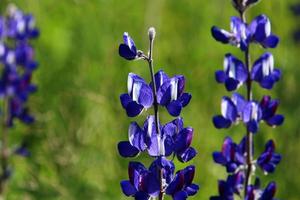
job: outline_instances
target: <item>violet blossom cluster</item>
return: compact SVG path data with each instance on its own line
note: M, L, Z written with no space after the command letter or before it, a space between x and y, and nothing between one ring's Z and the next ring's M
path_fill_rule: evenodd
M4 183L11 173L8 161L9 156L14 155L28 156L30 153L26 147L25 142L21 142L21 144L15 148L9 148L8 143L8 137L7 133L14 125L17 119L25 124L30 124L34 122L34 118L30 113L27 104L29 96L37 90L36 86L31 83L32 75L37 68L38 64L35 59L33 46L30 44L32 39L39 37L39 31L36 27L35 22L35 18L30 14L26 14L13 5L9 5L6 14L0 17L0 61L1 65L0 84L0 98L3 103L1 109L2 126L1 153L1 163L2 173L0 179L2 192Z
M150 28L148 33L150 44L149 52L147 56L140 50L138 50L132 38L125 32L123 36L124 41L119 47L119 55L127 60L145 60L149 65L151 80L150 84L140 76L134 73L128 73L127 87L128 91L120 96L121 103L126 112L129 117L135 117L153 107L154 114L147 117L142 125L135 122L131 122L128 129L128 140L119 142L118 147L119 154L123 157L128 158L136 157L143 152L147 154L154 159L149 168L145 167L141 162L131 161L128 166L128 171L129 179L121 181L120 185L124 194L129 197L133 197L137 200L147 200L153 198L163 199L165 195L169 195L175 200L183 200L197 193L199 186L193 183L195 171L195 166L191 165L179 170L175 174L175 166L172 160L176 157L178 161L184 163L189 161L196 156L197 152L191 145L194 132L193 127L185 127L183 123L183 118L179 117L183 108L188 105L191 99L191 94L185 92L185 77L181 75L169 77L164 71L160 70L154 74L152 54L153 54L153 44L155 36L155 28ZM159 119L159 108L166 109L169 114L176 118L164 125Z
M280 101L269 96L264 96L259 100L252 99L252 84L258 84L262 89L271 90L281 77L281 70L274 67L274 59L272 53L267 52L262 55L251 65L250 60L250 44L256 44L264 48L275 48L278 44L279 38L271 32L271 23L269 19L266 15L262 14L256 17L249 23L246 22L246 17L245 12L259 0L232 0L233 5L240 15L231 17L230 31L224 30L214 26L211 30L214 39L225 44L230 44L241 49L245 56L244 61L231 54L225 54L223 69L216 71L215 76L217 82L224 84L227 91L234 91L231 96L223 96L221 103L221 114L213 117L213 123L217 129L228 128L242 122L246 129L246 134L239 143L235 143L230 137L226 137L220 151L213 152L213 158L216 163L225 167L228 176L226 180L219 180L218 185L219 194L210 198L212 200L233 200L236 196L248 200L275 200L276 182L270 182L266 187L261 187L259 178L257 176L255 181L250 179L255 175L256 168L260 168L265 174L273 173L281 160L281 155L275 152L275 144L273 140L267 141L264 151L254 160L254 145L253 136L258 133L261 122L273 127L281 125L284 121L284 117L276 112ZM247 94L245 96L235 91L244 86L246 87Z

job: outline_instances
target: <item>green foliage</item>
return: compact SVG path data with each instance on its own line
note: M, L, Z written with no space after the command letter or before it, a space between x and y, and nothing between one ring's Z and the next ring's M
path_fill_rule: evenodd
M11 200L28 199L61 199L65 200L82 199L99 199L103 200L126 199L121 193L118 181L127 178L127 160L120 157L117 152L116 146L119 141L127 137L127 132L129 121L119 102L119 94L126 91L127 73L134 71L144 77L149 77L147 65L141 62L127 62L118 56L118 45L122 40L123 31L128 31L135 40L137 46L141 49L147 49L147 27L156 26L157 35L154 51L154 63L157 71L162 65L168 74L184 74L187 79L187 90L193 94L191 105L182 112L186 122L195 129L194 145L200 153L193 161L197 168L195 181L201 185L198 195L192 199L207 199L217 191L217 180L225 176L223 168L212 163L211 152L220 148L225 135L229 134L239 141L241 134L237 133L245 130L240 126L230 130L219 131L214 128L211 122L212 115L220 112L220 100L225 88L214 81L214 71L222 67L224 52L232 51L237 56L242 56L236 48L215 43L210 34L210 26L215 25L225 28L229 27L229 17L235 14L229 0L213 0L209 1L191 0L187 1L171 0L151 0L147 1L135 0L122 1L118 0L66 0L62 1L44 0L35 0L17 1L6 1L13 2L26 11L31 12L36 16L38 26L41 30L41 37L35 42L37 59L41 65L34 78L40 89L31 99L32 110L37 118L35 125L29 128L18 124L11 134L11 144L17 143L24 136L29 143L32 155L29 159L17 158L13 160L15 171L8 186L7 199ZM298 88L300 84L299 47L293 42L291 34L296 22L289 10L289 5L293 0L262 0L258 6L250 10L249 17L263 12L270 16L274 32L280 36L281 42L278 49L273 50L276 65L283 70L283 81L278 83L272 93L254 87L256 97L268 92L282 101L278 112L285 114L287 120L283 126L273 130L263 127L255 138L258 148L257 155L262 149L267 138L274 138L284 159L277 169L277 174L267 176L265 180L276 180L278 184L278 198L293 200L299 199L300 182L297 174L300 163L299 153L300 149L299 142L300 127L298 121L300 112ZM258 46L251 49L257 57L261 51ZM172 119L163 114L162 120L166 122Z

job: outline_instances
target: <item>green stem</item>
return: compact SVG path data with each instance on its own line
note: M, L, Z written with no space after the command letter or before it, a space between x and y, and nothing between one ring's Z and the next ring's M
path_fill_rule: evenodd
M154 99L154 109L155 123L156 131L160 139L161 137L161 132L159 126L159 110L157 98L157 94L155 78L154 74L153 59L153 50L154 36L150 36L149 39L150 39L149 50L149 56L147 60L148 61L151 77L152 83L152 87ZM161 169L159 175L160 183L160 187L159 200L163 200L164 198L164 191L162 177L162 171ZM160 142L160 140L158 145L159 147L159 152L161 152Z
M1 153L1 162L2 176L0 180L0 195L3 196L5 189L6 181L6 177L5 177L7 172L8 162L9 153L8 150L8 130L7 126L8 108L8 99L6 96L3 101L3 115L2 128L3 128L2 132L2 136Z
M253 157L252 159L253 145L253 133L251 133L247 126L246 143L246 160L247 164L246 173L245 183L244 194L246 197L248 187L251 183L252 167L252 163ZM252 87L251 74L250 52L249 54L250 45L248 45L247 49L245 52L245 63L248 74L247 82L246 87L247 85L247 100L248 102L252 100ZM247 23L246 20L245 12L242 12L241 15L242 20L245 24Z

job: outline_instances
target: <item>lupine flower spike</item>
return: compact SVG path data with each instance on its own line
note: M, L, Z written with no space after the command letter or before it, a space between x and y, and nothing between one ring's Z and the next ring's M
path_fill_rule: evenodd
M155 109L153 115L148 115L142 126L136 122L132 122L129 126L128 131L128 140L119 142L118 147L119 154L126 158L135 157L144 152L154 159L149 168L145 167L141 162L130 162L128 168L129 179L121 181L120 185L124 195L135 198L137 200L147 200L153 198L163 199L165 195L169 195L173 200L183 200L196 194L200 187L193 182L195 172L195 168L192 164L183 169L179 170L175 173L175 166L172 159L177 158L180 162L185 163L196 157L197 151L191 145L194 132L193 127L184 127L183 120L180 116L183 108L188 105L191 99L191 94L184 92L186 81L184 75L176 75L170 78L164 71L160 70L154 74L153 59L153 44L156 33L154 28L150 28L148 32L150 43L149 54L145 55L142 51L137 49L133 40L128 33L124 33L123 38L124 42L119 47L119 55L127 60L146 60L149 66L151 78L151 82L147 83L143 78L138 75L133 73L129 73L127 82L128 88L128 92L120 95L121 105L125 110L128 117L135 117L139 115L144 111L148 110L152 107ZM159 117L159 108L164 107L170 115L176 118L165 124L161 123Z
M255 175L255 169L260 168L266 175L274 172L276 167L281 161L281 155L275 152L275 143L272 139L266 143L264 152L254 160L254 135L259 133L259 128L262 121L271 127L275 127L283 124L284 120L284 116L276 113L280 101L269 96L263 96L259 102L252 97L252 85L255 82L263 89L271 90L281 78L281 70L275 67L273 53L267 52L262 55L251 65L250 60L250 45L257 44L264 48L275 48L279 42L279 38L272 33L270 20L266 15L262 14L256 17L249 23L247 23L245 14L248 9L258 3L258 0L232 0L232 4L239 14L239 16L231 17L230 31L223 30L215 26L212 27L211 31L213 38L219 42L226 44L230 44L239 48L243 51L245 60L243 61L228 52L225 56L224 63L224 69L216 71L215 78L218 83L224 84L227 91L235 91L244 86L246 87L246 93L245 97L241 94L234 92L231 97L223 96L221 104L221 114L213 117L213 123L215 127L219 129L232 127L233 125L242 124L246 130L246 134L242 139L240 143L236 144L230 137L226 137L220 152L217 151L213 153L213 158L216 163L225 167L228 174L227 180L218 180L219 195L210 197L211 200L233 200L237 197L246 200L271 200L275 199L276 186L275 182L269 183L265 189L261 189L258 176L254 182L251 177Z
M0 77L0 98L3 103L1 110L1 115L3 127L2 134L1 149L2 171L0 177L0 193L3 193L5 188L6 183L12 172L11 171L12 167L8 161L10 156L17 155L26 157L30 156L30 152L27 147L26 141L20 141L20 144L13 147L8 147L8 133L10 128L14 126L17 119L25 124L29 124L33 123L35 119L30 113L27 104L30 95L36 91L37 87L31 82L33 73L37 68L38 64L35 59L33 46L29 42L39 36L39 31L35 25L35 18L30 14L26 14L13 5L9 5L5 15L0 17L0 61L2 69Z

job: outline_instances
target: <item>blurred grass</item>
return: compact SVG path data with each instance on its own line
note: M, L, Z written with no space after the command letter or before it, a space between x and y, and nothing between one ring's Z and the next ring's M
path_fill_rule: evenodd
M206 199L217 192L217 180L225 177L224 169L212 162L211 153L220 149L224 136L229 135L239 141L245 132L241 126L228 130L216 130L211 123L211 117L219 111L221 97L228 94L223 87L214 82L214 71L222 67L223 57L226 52L231 52L238 56L242 56L238 49L215 42L210 35L210 26L215 25L225 28L229 27L229 17L236 14L228 1L218 0L204 1L156 0L140 1L96 0L92 1L78 0L55 1L51 0L35 0L17 1L6 1L13 2L26 11L34 14L42 33L40 38L34 42L36 53L40 66L34 78L40 89L31 99L31 107L37 118L36 124L29 128L18 124L11 134L11 144L17 143L24 136L29 143L33 155L28 159L14 158L14 174L9 185L7 199L61 199L65 200L78 199L99 199L103 200L126 199L120 192L119 181L127 178L127 160L120 157L117 153L116 146L119 141L127 137L127 130L129 122L136 119L127 118L119 102L119 94L126 91L127 74L132 71L150 80L147 65L142 62L127 62L118 56L117 48L122 39L123 32L128 30L138 47L146 51L147 47L147 27L156 26L157 34L154 52L155 66L156 70L163 68L169 75L184 74L187 79L187 90L193 94L193 99L183 113L185 124L195 128L195 137L193 143L199 153L192 163L197 167L195 181L201 185L201 189L196 197L190 199ZM260 133L255 138L257 155L262 149L266 140L273 137L277 143L278 149L283 155L282 163L278 166L276 173L264 178L263 184L267 184L267 180L276 180L278 184L278 199L299 200L300 183L297 171L300 165L299 126L300 107L299 102L300 70L299 63L299 44L295 44L291 36L293 31L299 24L289 10L289 6L296 0L272 1L263 0L260 4L249 11L249 19L260 13L265 13L271 18L273 31L280 36L281 42L278 48L270 51L275 54L275 64L283 70L283 79L271 92L255 87L255 97L260 98L262 94L271 94L282 101L278 112L286 114L285 125L274 130L262 124ZM251 50L256 58L263 50L255 45ZM162 121L166 122L172 119L167 115L162 113ZM145 120L140 117L139 122Z

